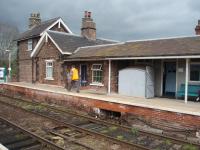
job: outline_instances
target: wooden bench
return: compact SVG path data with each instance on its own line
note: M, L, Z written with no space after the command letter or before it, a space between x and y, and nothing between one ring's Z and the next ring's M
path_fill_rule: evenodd
M200 89L200 85L194 85L188 84L188 96L194 97L198 97L199 95ZM185 95L185 84L181 84L180 90L178 91L177 96L178 97L184 97Z

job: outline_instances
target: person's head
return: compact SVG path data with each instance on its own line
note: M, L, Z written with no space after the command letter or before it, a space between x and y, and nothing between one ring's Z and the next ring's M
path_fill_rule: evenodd
M72 65L72 68L75 68L75 65Z

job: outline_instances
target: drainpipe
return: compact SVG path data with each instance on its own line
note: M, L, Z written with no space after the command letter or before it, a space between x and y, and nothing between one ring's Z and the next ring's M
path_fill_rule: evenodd
M110 59L108 60L109 62L108 75L108 94L112 93L111 92L111 60Z
M186 71L185 84L185 103L187 103L188 97L188 78L189 74L188 76L189 72L189 58L187 58L186 61Z

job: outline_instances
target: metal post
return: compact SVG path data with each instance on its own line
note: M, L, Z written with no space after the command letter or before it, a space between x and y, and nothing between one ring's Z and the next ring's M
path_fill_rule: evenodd
M175 96L177 100L178 85L178 67L179 63L178 65L179 60L177 58L176 61L176 91Z
M109 68L108 73L108 94L112 93L111 92L111 60L109 60L109 66L108 70Z
M11 77L11 52L9 50L9 69L8 67L9 75L9 80Z
M10 80L11 76L11 51L10 50L6 50L4 51L8 52L9 56L8 57L9 62L8 75L8 80Z
M160 68L161 67L160 69L161 73L161 78L160 91L160 96L163 96L163 76L164 68L162 67L164 67L163 63L164 64L162 59L160 64L161 64Z
M188 97L188 82L189 78L188 80L189 72L189 60L187 57L186 62L186 71L185 84L185 103L187 103Z

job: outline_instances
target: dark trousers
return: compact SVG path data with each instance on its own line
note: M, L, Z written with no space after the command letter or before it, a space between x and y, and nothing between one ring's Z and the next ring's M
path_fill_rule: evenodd
M65 87L69 92L71 85L71 80L67 79L65 83Z
M200 101L200 91L198 91L198 98L197 96L196 101Z
M72 88L76 88L76 92L79 92L80 85L79 80L72 80L69 88L69 90L70 92Z

